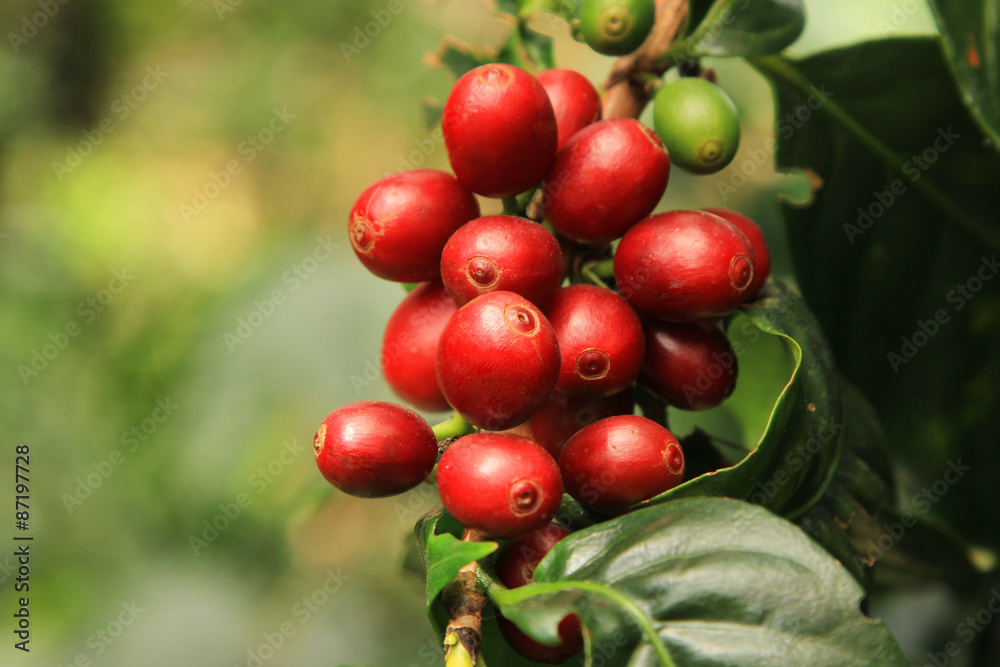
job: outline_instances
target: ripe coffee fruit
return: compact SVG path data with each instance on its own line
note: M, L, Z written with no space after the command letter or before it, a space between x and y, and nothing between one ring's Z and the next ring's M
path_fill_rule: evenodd
M646 326L646 347L645 362L640 378L641 382L674 406L686 410L702 410L714 407L730 396L734 390L738 372L736 355L727 337L714 322L681 323L649 321Z
M495 568L500 581L509 588L515 588L532 583L536 566L552 547L571 532L555 524L549 524L543 527L509 541L498 550L495 559Z
M649 499L674 487L684 479L684 457L678 441L666 428L646 418L632 415L606 418L587 426L569 439L560 453L559 466L567 493L587 507L599 512L612 515L624 512L632 505Z
M554 524L549 525L507 542L497 553L495 563L498 579L509 588L515 588L532 583L536 566L548 551L570 532ZM570 614L563 618L558 627L560 637L563 641L558 646L547 646L530 638L511 622L502 617L498 618L500 630L507 642L521 655L533 661L549 664L562 663L583 649L583 640L579 620L576 615Z
M492 433L477 433L461 437L448 448L441 458L437 473L437 482L442 505L463 527L477 531L489 537L509 539L542 527L551 521L561 502L562 486L558 468L554 460L539 445L524 437Z
M683 77L661 87L654 97L653 125L669 152L672 162L683 169L696 174L709 174L719 171L731 162L737 151L740 139L740 119L735 104L722 88L716 84L698 77Z
M512 292L498 291L479 296L458 310L447 323L441 336L437 353L437 374L440 386L448 402L472 424L488 430L503 430L522 424L546 401L555 386L559 373L559 351L556 336L548 320L536 306L523 297Z
M603 243L619 237L633 225L652 212L663 195L669 179L670 161L662 144L653 132L639 121L631 118L615 118L594 123L577 132L560 151L550 172L543 183L542 207L546 218L557 231L573 240L586 243Z
M545 227L528 219L505 215L496 215L479 218L468 223L454 233L445 246L441 260L441 275L448 292L460 306L481 294L493 291L510 291L521 295L535 304L546 304L561 282L563 270L561 249L557 240Z
M586 398L571 396L558 390L553 392L549 399L531 418L529 422L533 439L557 460L560 451L567 440L582 428L600 419L611 416L632 414L635 409L631 389L611 396L594 398Z
M554 159L558 140L558 129L551 103L543 86L528 72L515 66L503 64L487 64L469 71L456 82L445 105L442 120L442 130L452 169L460 182L471 191L487 197L511 197L536 185L547 173Z
M420 484L430 473L437 459L437 441L429 424L413 410L392 403L375 401L359 401L342 406L328 415L315 435L314 446L317 464L324 477L333 485L345 493L361 497L382 497L402 493Z
M457 310L457 306L439 281L420 283L403 299L390 318L384 332L381 357L384 376L388 384L399 396L419 409L434 412L447 411L450 407L439 387L436 374L436 352L441 333L449 319Z
M755 258L750 242L742 232L722 218L703 211L678 210L654 215L640 222L628 231L619 244L614 259L614 273L618 288L633 307L658 319L670 321L694 321L719 317L730 311L745 300L755 277Z
M584 40L593 50L605 55L625 55L637 49L647 37L655 21L655 4L653 0L583 0L581 5L579 30Z
M552 68L539 73L537 78L546 90L554 110L558 131L558 144L557 149L561 149L568 139L584 127L600 119L602 110L600 95L589 79L575 70L558 68Z
M750 300L755 298L765 283L770 273L771 265L771 260L768 246L762 231L758 225L742 214L728 209L704 209L708 212L719 216L731 223L747 237L754 251L756 268L754 280L745 299Z
M567 661L582 651L584 643L579 618L574 614L568 614L559 622L558 631L561 643L555 646L548 646L534 640L524 633L513 623L502 616L497 616L497 622L501 633L505 640L517 653L531 661L546 664L559 664Z
M642 325L634 310L617 292L593 285L577 284L558 289L546 313L555 331L561 356L560 373L556 387L559 391L578 396L607 396L621 392L634 382L643 364L644 344Z
M364 266L377 276L398 282L418 282L437 279L442 249L453 232L468 221L479 216L479 206L474 196L451 175L445 172L427 169L417 169L392 174L369 186L358 198L351 211L349 221L349 238L356 254Z

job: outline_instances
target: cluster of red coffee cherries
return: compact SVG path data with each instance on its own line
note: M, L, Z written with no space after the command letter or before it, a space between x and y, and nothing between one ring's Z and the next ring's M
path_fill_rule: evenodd
M686 462L678 439L658 422L634 414L633 386L638 383L670 405L695 411L715 406L732 393L737 375L736 357L718 319L757 293L768 275L770 261L760 228L743 216L730 210L653 212L667 188L671 163L660 137L637 119L601 119L601 98L592 84L578 72L554 68L536 76L508 64L487 64L460 77L445 104L442 128L453 174L425 169L398 172L374 183L359 196L350 214L349 237L359 259L375 276L415 285L392 315L384 332L382 361L387 382L404 400L424 411L455 410L466 434L451 440L439 458L438 433L416 411L386 402L357 401L331 412L315 436L319 470L335 487L355 496L378 497L401 493L426 480L434 467L442 505L462 526L485 537L541 544L532 563L507 566L506 546L496 562L501 580L509 586L525 584L536 563L566 531L550 525L565 492L593 511L614 516L683 482ZM567 647L541 647L510 626L503 630L514 647L538 659L569 655ZM478 196L503 199L505 214L481 216ZM567 620L566 638L571 649L580 629Z

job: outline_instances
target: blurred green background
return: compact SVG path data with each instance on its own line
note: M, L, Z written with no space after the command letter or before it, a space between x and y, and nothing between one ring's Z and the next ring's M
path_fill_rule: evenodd
M410 527L436 500L426 485L398 498L364 501L342 496L317 474L310 448L312 433L327 413L350 400L393 399L377 368L382 327L404 292L368 274L354 258L345 234L347 214L356 195L387 172L418 165L447 169L447 155L422 123L421 99L445 100L452 78L424 61L446 32L478 46L497 46L506 32L484 0L401 0L399 13L387 14L388 1L114 0L2 0L0 9L0 291L0 418L3 506L13 508L14 444L31 447L32 649L27 657L10 646L16 565L11 545L0 550L3 632L0 664L63 665L442 665L423 610L421 579L402 569ZM790 277L776 195L801 198L808 189L800 177L774 174L771 156L723 201L719 184L741 183L736 168L772 135L773 109L769 91L757 74L738 62L710 62L745 116L742 155L718 175L694 178L675 170L662 207L728 206L758 219L776 252L775 274ZM923 4L865 0L826 2L807 2L808 28L792 51L803 54L869 37L934 31ZM746 353L736 396L724 407L673 423L681 433L697 422L732 440L756 440L788 369L780 348L760 344ZM556 37L558 60L600 82L612 62L570 39L567 24L541 16L533 26ZM891 600L884 611L911 655L923 655L924 628L949 617L939 593L922 593L931 614L905 616Z

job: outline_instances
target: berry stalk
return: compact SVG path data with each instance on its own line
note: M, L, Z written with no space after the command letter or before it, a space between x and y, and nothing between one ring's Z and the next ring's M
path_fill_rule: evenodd
M603 118L631 117L637 119L652 97L646 85L647 75L651 73L659 77L673 64L665 56L686 24L689 6L688 0L656 0L656 20L648 38L638 50L617 60L604 85L606 92L603 98Z
M482 611L487 602L487 597L479 585L477 575L478 565L475 561L464 566L443 591L443 601L449 616L449 621L445 632L444 647L446 662L446 667L470 667L481 663L479 652L482 641ZM461 540L473 542L484 540L483 536L475 531L466 529Z
M442 441L451 438L455 438L472 433L474 428L457 410L451 417L446 420L432 426L432 430L437 440Z

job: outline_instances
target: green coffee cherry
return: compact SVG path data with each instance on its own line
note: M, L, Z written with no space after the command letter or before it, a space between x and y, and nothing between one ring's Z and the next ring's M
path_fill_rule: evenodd
M719 171L730 163L737 151L740 139L740 124L738 111L732 100L720 86L701 78L693 77L684 77L663 86L655 95L653 112L654 128L668 150L671 163L695 174L709 174Z
M633 52L645 41L655 21L655 0L583 0L579 17L579 31L586 43L597 52L606 55L620 56Z

